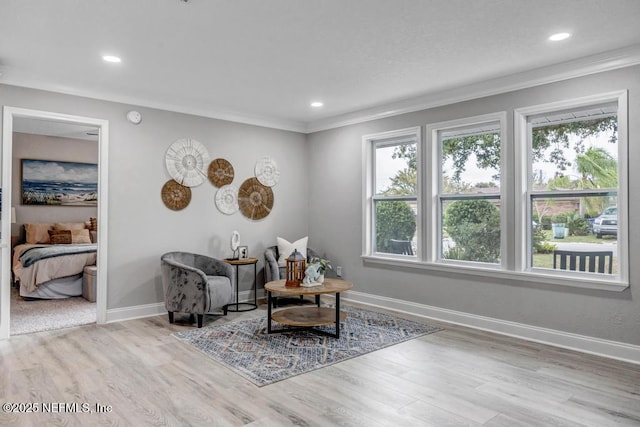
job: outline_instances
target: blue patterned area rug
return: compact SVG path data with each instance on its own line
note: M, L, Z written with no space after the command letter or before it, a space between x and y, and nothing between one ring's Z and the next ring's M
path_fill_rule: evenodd
M402 342L441 330L435 327L389 315L374 312L344 305L341 309L347 316L345 321L341 323L340 339L337 339L302 330L293 332L266 335L267 322L265 317L206 327L173 334L176 338L195 347L257 385L263 386ZM334 326L320 327L330 332L335 332ZM281 326L273 321L272 326L276 328Z

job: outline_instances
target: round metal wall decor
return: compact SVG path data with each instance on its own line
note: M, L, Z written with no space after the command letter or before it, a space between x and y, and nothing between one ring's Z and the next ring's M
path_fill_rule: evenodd
M209 164L208 171L208 177L211 183L215 186L219 188L229 184L233 181L234 177L234 171L233 167L230 162L225 159L219 158L214 160Z
M254 170L255 175L259 182L264 185L270 187L276 185L279 179L280 172L276 163L271 157L265 156L258 160L256 163Z
M238 198L239 207L244 216L253 220L258 220L267 216L272 211L274 200L273 191L268 187L263 185L255 178L249 178L243 182L239 189Z
M194 139L188 138L183 138L175 141L169 148L166 153L165 160L167 169L171 177L177 182L185 186L191 187L199 185L203 183L206 176L206 169L210 159L208 151L201 143Z
M218 189L215 196L215 204L219 211L225 214L230 215L236 212L239 208L238 203L238 191L236 187L231 185L225 185Z
M170 209L176 211L184 209L190 202L191 198L191 188L182 185L172 179L166 182L163 186L161 192L162 199L165 205Z

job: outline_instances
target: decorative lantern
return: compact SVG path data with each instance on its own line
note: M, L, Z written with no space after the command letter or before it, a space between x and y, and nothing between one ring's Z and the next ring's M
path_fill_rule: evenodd
M299 252L295 249L286 260L286 278L285 287L299 287L302 282L304 278L306 266L306 261L304 256Z

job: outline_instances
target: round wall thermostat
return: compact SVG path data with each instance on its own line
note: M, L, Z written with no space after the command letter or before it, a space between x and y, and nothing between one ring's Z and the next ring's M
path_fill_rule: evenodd
M137 111L133 110L127 113L126 117L128 121L134 124L138 124L141 122L142 118L141 114Z

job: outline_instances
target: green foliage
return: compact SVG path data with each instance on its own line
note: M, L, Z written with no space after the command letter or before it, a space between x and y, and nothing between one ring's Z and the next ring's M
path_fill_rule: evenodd
M391 180L391 184L388 189L383 193L386 195L417 195L417 169L406 168L403 170L398 172Z
M602 188L617 187L618 183L618 169L617 160L609 153L605 150L601 148L590 148L583 154L576 156L576 165L577 171L581 174L581 178L583 183L583 188Z
M375 204L376 212L376 251L390 253L390 239L403 240L411 240L415 234L416 228L416 218L412 209L406 202L398 201L380 201Z
M317 257L313 257L309 260L311 264L319 264L319 267L318 272L322 274L323 274L327 271L325 270L330 270L333 268L332 267L329 260L322 258Z
M499 211L491 202L484 200L463 200L454 202L447 208L444 218L444 225L448 234L456 244L456 259L461 259L482 262L498 262L500 255L500 216ZM451 251L447 251L447 257Z
M581 216L578 211L571 214L566 214L566 226L569 230L569 235L574 236L584 236L589 235L591 231L591 227L588 221Z
M549 254L553 253L553 251L557 249L557 245L553 243L548 242L544 241L546 242L540 242L540 244L539 245L535 247L535 253L540 254Z
M565 157L565 151L573 151L588 158L597 162L598 154L589 151L605 151L600 149L585 149L584 139L605 132L610 132L609 142L613 144L617 142L617 116L557 124L533 128L532 133L533 161L542 161L555 164L560 173L572 165ZM454 168L454 175L450 177L452 181L459 184L461 175L465 170L467 160L475 153L478 168L488 169L492 168L499 169L500 163L500 138L498 132L459 138L452 138L443 141L442 154L444 158L452 157ZM408 169L417 169L416 144L405 144L397 147L392 158L403 158L407 160ZM569 136L577 136L578 140L572 143ZM577 167L580 168L580 160L576 159ZM589 171L589 167L583 165L585 171ZM612 176L609 170L604 176ZM617 168L614 175L617 177Z
M464 249L458 246L456 246L451 248L447 251L443 255L445 259L458 260L466 260L465 256L465 252Z
M572 165L564 156L564 152L570 149L580 154L585 152L584 139L590 136L605 132L611 132L609 139L610 143L617 143L617 116L596 119L570 122L533 128L533 162L542 161L554 163L561 172L565 170ZM578 136L579 140L571 148L571 142L568 138L573 135ZM549 158L545 158L545 152L552 147L554 148L548 153Z
M565 213L559 213L557 214L552 216L551 218L551 222L554 223L562 223L566 224L567 222L567 214Z

